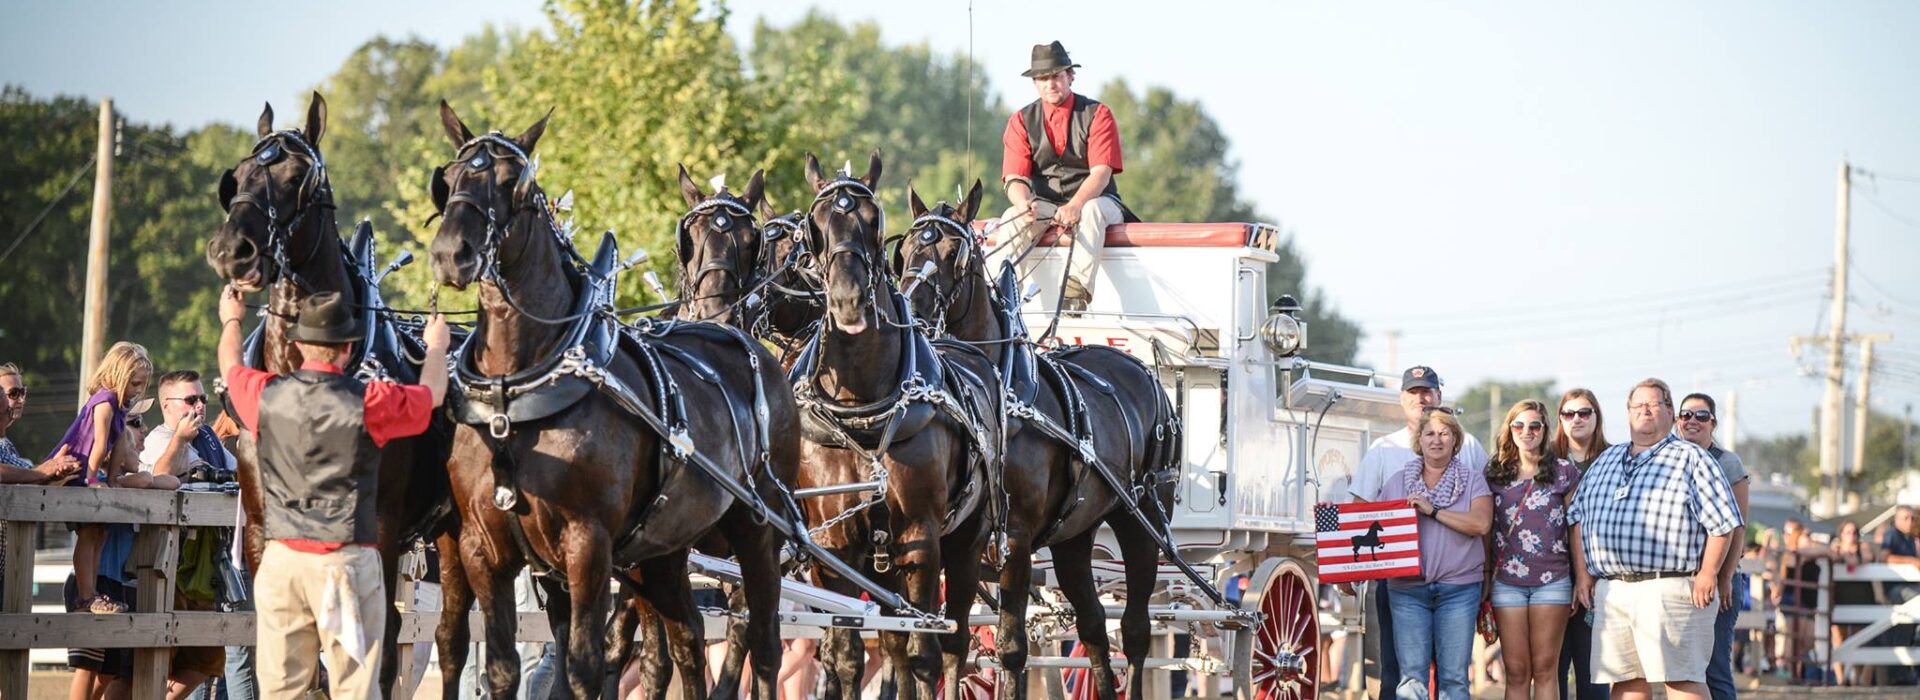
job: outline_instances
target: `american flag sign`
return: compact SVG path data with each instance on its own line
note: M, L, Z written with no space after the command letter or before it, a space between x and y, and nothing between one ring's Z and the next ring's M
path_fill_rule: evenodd
M1416 512L1406 499L1376 502L1320 503L1313 508L1316 527L1319 581L1323 583L1340 583L1419 575L1421 570Z

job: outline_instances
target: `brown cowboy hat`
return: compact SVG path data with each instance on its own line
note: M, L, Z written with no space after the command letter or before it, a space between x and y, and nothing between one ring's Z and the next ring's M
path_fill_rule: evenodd
M1080 67L1078 63L1073 63L1067 51L1059 41L1054 41L1049 44L1036 44L1031 49L1031 68L1022 73L1022 77L1041 77L1062 71Z
M311 296L301 302L296 324L287 334L294 341L327 344L341 344L359 342L363 337L363 330L349 303L336 292L323 292Z

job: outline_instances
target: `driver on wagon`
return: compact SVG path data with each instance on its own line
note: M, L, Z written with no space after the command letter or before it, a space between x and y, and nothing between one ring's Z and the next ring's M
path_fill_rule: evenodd
M1013 260L1023 276L1030 272L1033 257L1027 254L1038 236L1054 225L1073 234L1062 306L1065 311L1084 310L1090 302L1106 229L1113 223L1138 220L1122 203L1112 176L1123 171L1120 137L1111 111L1101 103L1071 91L1076 67L1060 41L1033 46L1030 69L1021 74L1032 79L1039 98L1010 116L1003 135L1003 183L1012 206L1001 216L1000 241L989 262L997 270L1002 260Z

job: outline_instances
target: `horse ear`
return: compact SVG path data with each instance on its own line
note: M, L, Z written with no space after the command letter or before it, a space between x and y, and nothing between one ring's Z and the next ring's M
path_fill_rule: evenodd
M769 197L765 197L763 192L763 197L759 200L757 210L763 222L769 222L778 217L777 210L771 202Z
M756 208L762 200L764 192L764 170L756 170L750 179L741 196L746 203L750 211Z
M314 147L318 149L325 128L327 117L327 106L323 97L316 90L312 95L309 106L305 131L308 142Z
M232 199L237 195L237 182L234 170L230 168L223 172L218 187L218 200L222 210L229 211Z
M962 203L961 207L957 213L958 220L962 222L971 222L977 214L982 196L982 183L977 177Z
M808 184L816 193L824 189L826 182L818 160L812 153L808 153L805 166L805 177Z
M928 209L911 184L909 182L908 191L908 195L909 213L912 218L917 219L927 213Z
M516 143L527 153L531 154L535 149L538 141L541 137L553 112L551 107L543 117L515 139Z
M871 155L867 173L863 179L863 183L870 188L876 187L882 172L882 164L881 153L879 149L875 149Z
M678 164L678 180L683 197L689 207L696 205L706 198L683 164Z
M270 103L264 103L263 111L257 123L256 133L258 138L264 138L273 132L273 112Z
M457 115L448 103L443 99L440 103L440 115L442 124L446 134L457 150L473 139L472 132Z

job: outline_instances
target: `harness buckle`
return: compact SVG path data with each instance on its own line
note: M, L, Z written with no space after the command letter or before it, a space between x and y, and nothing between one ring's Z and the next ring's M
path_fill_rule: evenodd
M488 423L489 433L495 440L504 440L511 434L511 422L508 416L504 413L496 413L489 418Z
M517 493L513 488L503 485L496 486L493 496L493 503L498 510L505 511L511 511L517 504Z

